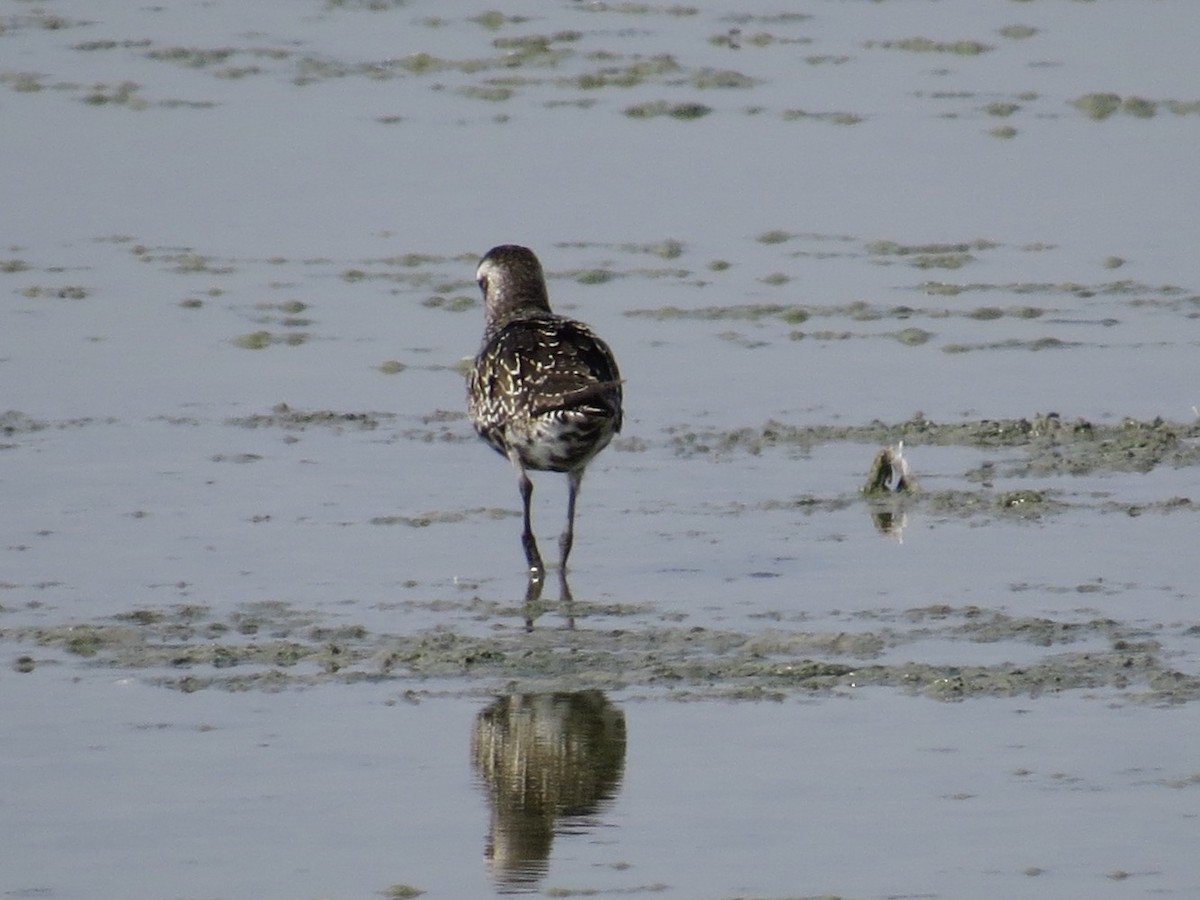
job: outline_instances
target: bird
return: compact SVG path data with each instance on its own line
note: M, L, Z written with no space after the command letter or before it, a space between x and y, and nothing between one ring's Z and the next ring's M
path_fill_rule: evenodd
M485 318L482 342L469 372L467 390L468 415L478 436L514 465L523 506L522 542L531 579L543 576L545 569L531 525L532 470L565 473L568 481L567 521L559 538L560 566L563 576L573 544L576 503L585 469L621 429L623 420L623 385L615 357L609 346L584 323L552 312L542 265L533 251L523 246L504 244L490 249L479 262L475 276L483 295Z

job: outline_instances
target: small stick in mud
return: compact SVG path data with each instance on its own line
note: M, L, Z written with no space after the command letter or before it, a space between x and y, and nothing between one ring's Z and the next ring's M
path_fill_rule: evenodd
M916 492L917 488L916 480L912 474L907 460L903 454L904 448L902 440L893 447L885 447L876 454L866 482L860 490L862 494L871 495L898 493L910 494Z

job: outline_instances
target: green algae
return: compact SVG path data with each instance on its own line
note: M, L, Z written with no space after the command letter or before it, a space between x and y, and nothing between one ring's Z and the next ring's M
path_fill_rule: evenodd
M863 46L870 48L898 49L908 52L949 54L963 56L976 56L995 49L991 46L975 40L963 40L948 42L937 41L923 37L916 37L898 40L868 41Z
M947 243L934 243L909 245L890 240L877 240L867 243L865 249L869 255L879 257L898 257L907 259L918 268L938 267L955 268L973 260L975 252L990 250L1000 246L994 242L982 238L971 242Z
M871 322L891 320L965 318L977 321L992 321L1004 318L1035 319L1044 315L1045 309L1027 305L1008 307L988 306L969 308L894 306L881 306L861 301L835 305L760 303L700 307L688 309L672 305L655 308L626 310L623 314L628 317L667 321L683 319L707 321L777 319L786 324L798 324L813 318L846 318L856 322ZM1027 345L1032 349L1045 349L1055 345L1052 338L1007 344L951 345L960 348L959 352L989 346L998 347ZM926 283L920 287L925 293L935 296L956 296L969 288L938 283ZM900 338L913 345L924 342L933 334L921 328L901 329ZM759 279L762 283L777 287L789 284L793 276L777 271Z
M901 343L907 346L920 346L926 343L933 337L932 333L920 328L913 327L909 327L896 332L893 336Z
M6 84L14 91L20 93L35 93L45 89L45 85L42 82L45 76L32 72L5 72L0 74L0 84Z
M302 430L312 427L325 427L337 430L373 430L379 427L382 421L394 418L394 414L373 412L340 412L329 410L315 410L309 411L294 409L285 403L278 403L269 413L229 418L226 424L248 428L283 428L289 430Z
M433 525L460 522L473 518L492 519L503 519L518 515L511 510L490 508L479 508L470 510L437 510L412 516L396 515L372 517L368 524L385 526L400 525L416 528L424 528Z
M1001 448L1024 451L1025 456L1008 459L1001 468L1007 477L1085 474L1089 472L1148 472L1160 466L1178 467L1200 465L1200 421L1189 423L1173 422L1159 418L1148 420L1125 419L1115 423L1098 423L1083 419L1068 420L1053 412L1030 417L937 423L918 414L907 421L888 423L878 421L863 425L791 425L771 419L760 426L718 430L675 428L668 432L668 443L678 456L760 454L774 448L794 448L808 451L817 446L830 443L920 446L958 446L984 449Z
M985 112L991 116L1005 118L1010 116L1020 110L1020 105L1015 103L997 101L988 104L985 108Z
M255 350L260 350L268 347L273 343L274 337L270 332L263 330L253 332L240 335L231 339L231 343L242 349Z
M910 263L913 267L924 269L932 268L957 269L975 260L972 254L964 252L955 252L956 253L921 254L913 257Z
M587 90L596 90L609 87L628 88L642 84L650 80L660 80L664 77L684 71L673 55L662 54L645 57L633 57L631 61L620 65L621 58L606 54L592 54L588 58L593 61L602 61L611 63L593 71L559 79L559 85Z
M692 73L689 79L691 85L700 90L717 89L747 89L756 85L759 81L733 70L702 68Z
M1038 29L1032 26L1020 24L1015 24L998 28L998 33L1002 36L1011 40L1023 40L1032 37L1038 33Z
M1200 113L1200 101L1181 101L1173 99L1156 100L1134 95L1124 96L1110 92L1096 92L1083 95L1070 102L1072 106L1087 117L1096 121L1103 121L1119 113L1130 115L1136 118L1147 119L1154 118L1162 108L1177 116Z
M497 85L469 85L457 89L457 92L464 96L491 102L502 102L512 98L514 91L510 88Z
M783 243L791 239L792 235L788 232L776 229L760 233L755 239L760 243L771 245Z
M672 239L668 239L660 242L648 244L628 244L622 245L622 249L631 252L647 253L667 260L679 258L683 254L685 246L682 242Z
M855 125L864 121L864 117L853 113L841 112L827 112L815 113L797 109L788 109L781 112L781 117L784 121L815 120L830 122L839 125Z
M1169 100L1163 101L1163 104L1170 112L1176 115L1193 115L1200 114L1200 100L1190 101Z
M645 310L626 310L624 315L635 318L649 318L662 321L678 319L696 319L710 321L733 320L745 320L752 321L768 317L784 317L802 312L804 317L794 321L802 321L808 316L801 306L769 303L759 303L730 306L704 307L693 309L685 309L675 306L668 306Z
M627 117L635 119L645 119L663 117L667 117L683 121L691 121L705 117L713 111L711 107L703 104L686 102L678 103L673 103L666 101L652 101L626 107L624 113Z
M276 334L266 330L258 330L233 337L229 340L233 345L242 349L253 350L262 350L276 345L287 346L299 346L308 342L310 335L303 332L290 332L282 334ZM285 327L299 327L300 323L296 322L286 321L282 323Z
M18 293L22 296L29 298L50 298L79 300L84 299L89 295L89 290L83 286L75 285L67 285L60 287L50 287L39 285L32 285L22 289Z
M995 307L980 307L966 313L967 317L979 320L992 320L1002 318L1005 314L1005 310Z
M506 16L503 12L496 10L488 10L468 19L474 22L489 30L499 30L509 23L521 23L527 20L523 17L517 16L512 17Z
M1065 341L1061 339L1047 336L1033 339L1022 339L1012 338L999 341L967 343L963 342L948 343L942 347L943 352L951 354L958 354L984 350L988 351L999 350L1021 350L1036 351L1066 349L1071 347L1080 346L1079 342Z
M124 81L116 84L102 83L97 83L81 98L84 103L94 106L104 106L109 105L126 107L131 109L140 110L148 107L149 103L138 94L142 87L138 83L130 81Z
M675 17L688 17L698 15L698 8L679 4L663 5L635 2L602 2L602 0L596 0L578 7L582 11L593 13L616 13L630 15L663 15Z
M759 616L767 624L756 630L706 628L663 617L656 623L639 620L628 627L593 627L588 623L645 611L576 604L570 599L538 608L569 616L574 629L539 628L529 606L482 605L476 600L442 602L443 611L462 605L492 624L485 635L468 635L444 628L402 635L376 634L357 624L325 626L321 614L280 603L250 604L221 619L207 608L184 605L137 609L99 621L0 629L0 640L60 651L83 664L140 673L149 682L188 693L205 689L277 691L317 684L392 681L415 684L430 678L457 680L464 692L501 682L519 690L663 690L676 699L734 698L761 699L797 694L838 694L868 686L887 687L945 702L990 696L1036 696L1067 691L1112 689L1131 701L1179 703L1200 699L1200 679L1174 670L1159 641L1182 626L1165 626L1149 637L1142 626L1108 618L1021 616L982 606L939 605L861 614L868 628L814 630L783 612ZM943 665L902 658L907 644L932 640L955 644L1010 643L1043 648L1048 653L1026 664ZM30 655L27 670L39 661ZM885 653L896 662L878 661Z
M1138 118L1152 118L1156 113L1159 106L1156 102L1140 97L1126 97L1122 103L1122 107L1123 111Z
M923 282L919 286L920 290L930 294L952 296L966 292L998 292L1020 295L1040 294L1045 295L1062 294L1084 299L1099 295L1125 295L1156 294L1166 298L1178 296L1183 292L1171 286L1155 286L1129 280L1119 280L1099 283L1057 282L1020 282L998 283L970 282L958 284L936 281Z
M739 25L745 25L753 23L776 24L776 25L800 23L809 21L814 18L813 14L789 11L776 13L753 13L739 12L727 14L721 18L726 21Z
M1121 105L1121 99L1119 95L1111 93L1092 93L1080 97L1073 101L1073 105L1088 117L1094 120L1104 120L1118 111Z
M187 68L202 68L225 62L239 51L234 48L204 48L175 46L149 50L145 53L146 57L153 60L169 62Z
M581 284L590 285L595 285L607 283L617 277L617 274L607 269L594 268L581 270L573 273L574 280Z

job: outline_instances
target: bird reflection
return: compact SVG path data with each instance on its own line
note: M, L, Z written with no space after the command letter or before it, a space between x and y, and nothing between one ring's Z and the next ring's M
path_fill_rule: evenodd
M536 620L547 609L547 605L542 599L546 578L545 573L531 570L528 579L522 610L525 620L526 631L532 631ZM568 580L566 568L559 568L558 573L559 593L558 608L566 620L566 628L572 631L575 627L575 615L574 600Z
M501 697L477 714L472 736L472 763L489 796L490 822L485 855L498 891L507 892L532 891L547 872L554 834L580 833L595 824L594 817L616 796L623 774L626 744L625 716L599 691L518 694Z
M903 535L908 523L906 511L886 506L879 502L874 502L870 511L873 524L879 534L894 539L899 543L903 543Z

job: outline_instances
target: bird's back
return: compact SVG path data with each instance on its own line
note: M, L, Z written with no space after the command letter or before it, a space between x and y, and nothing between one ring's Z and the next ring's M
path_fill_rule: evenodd
M514 318L490 336L475 360L469 384L468 410L476 431L498 451L506 455L514 451L528 468L565 472L582 468L606 445L622 426L622 391L617 364L609 347L584 324L550 312Z

